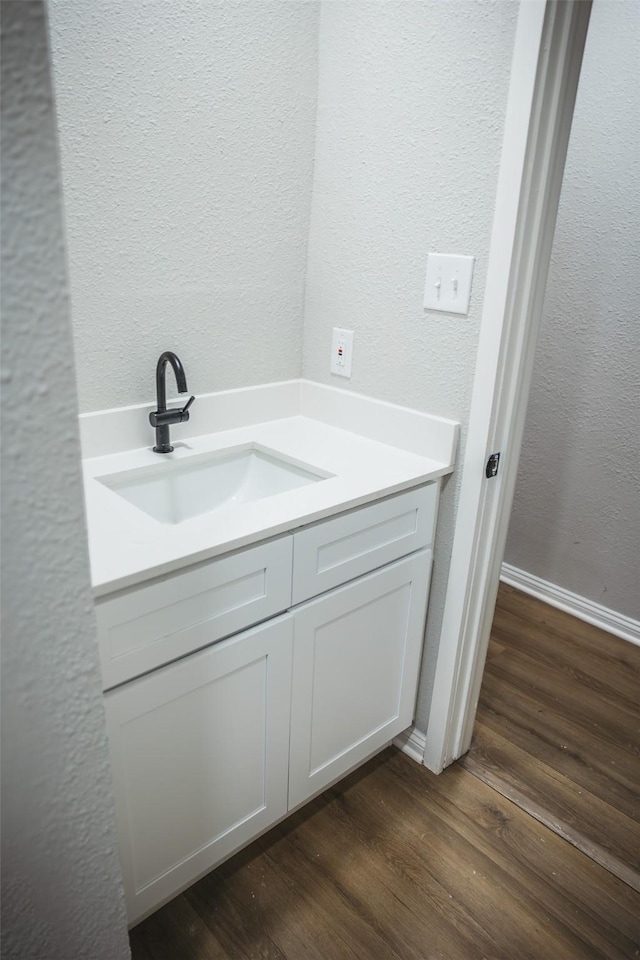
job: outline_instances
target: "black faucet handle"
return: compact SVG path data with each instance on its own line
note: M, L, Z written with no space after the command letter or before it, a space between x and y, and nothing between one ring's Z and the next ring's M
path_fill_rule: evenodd
M182 412L183 413L187 412L195 400L195 396L191 396L185 406L183 407Z
M164 410L158 410L150 412L149 417L149 421L154 428L165 427L169 425L189 421L189 409L196 398L192 395L183 408Z
M189 408L195 399L195 397L189 397L189 398L180 412L180 422L183 423L189 419Z
M184 407L179 411L179 422L185 422L189 420L189 409L195 400L195 396L191 396Z

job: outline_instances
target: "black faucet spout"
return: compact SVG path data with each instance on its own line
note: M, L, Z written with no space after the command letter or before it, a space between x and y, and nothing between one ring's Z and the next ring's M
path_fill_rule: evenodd
M159 453L170 453L174 449L170 442L169 424L189 421L189 408L196 398L192 396L184 408L168 411L166 407L166 370L168 363L173 369L179 394L188 392L186 377L182 363L176 354L170 351L165 351L159 358L156 369L157 410L149 414L150 423L156 429L156 444L153 449Z

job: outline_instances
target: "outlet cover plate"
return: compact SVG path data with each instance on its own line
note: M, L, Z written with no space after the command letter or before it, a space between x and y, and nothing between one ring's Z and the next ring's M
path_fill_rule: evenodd
M351 378L353 347L353 340L354 336L353 332L342 328L333 328L330 367L330 373L347 378Z

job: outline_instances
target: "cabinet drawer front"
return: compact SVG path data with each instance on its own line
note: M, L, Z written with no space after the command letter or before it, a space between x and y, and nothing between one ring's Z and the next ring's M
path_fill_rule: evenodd
M132 924L199 878L286 812L292 640L292 616L288 613L104 695L116 808L118 842L129 919Z
M294 534L294 554L293 603L296 604L358 577L407 554L430 545L434 535L439 489L439 481L377 503L360 508L351 513L320 523Z
M289 810L333 783L411 725L415 703L431 566L431 550L424 550L299 607L295 612L289 787Z
M181 573L168 576L146 586L131 589L96 603L100 652L104 689L110 688L187 654L288 608L291 602L292 537L285 537L230 556L196 565Z

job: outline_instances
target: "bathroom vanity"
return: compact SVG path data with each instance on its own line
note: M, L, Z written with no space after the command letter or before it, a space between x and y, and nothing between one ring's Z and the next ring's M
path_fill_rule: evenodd
M412 724L421 656L441 477L452 470L458 425L344 392L300 382L203 398L201 419L228 428L189 437L160 465L146 447L104 450L104 439L137 430L127 412L118 426L98 419L83 423L85 449L103 454L85 460L85 479L100 651L121 860L130 922L137 922L262 832L374 754ZM249 457L257 473L237 481L227 501L207 510L211 475L219 477L218 490L227 482L228 464ZM145 498L159 471L188 479L150 507ZM298 474L300 484L273 494L271 463L264 481L260 459L281 465L285 486ZM258 411L275 412L282 414L271 420L255 420ZM273 405L275 389L290 399Z

